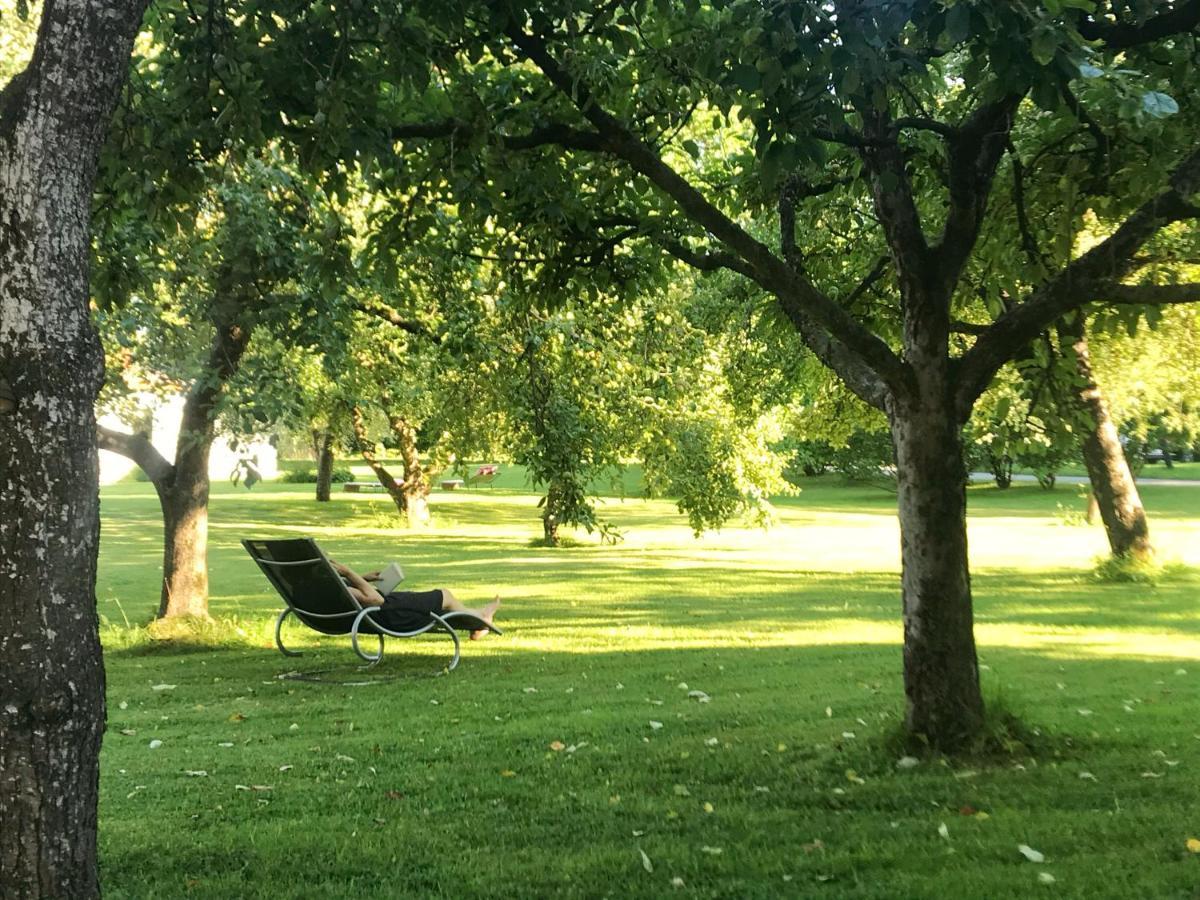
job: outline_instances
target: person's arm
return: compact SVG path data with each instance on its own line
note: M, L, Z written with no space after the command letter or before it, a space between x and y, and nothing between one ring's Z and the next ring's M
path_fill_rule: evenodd
M355 591L357 599L366 604L374 606L382 605L384 601L383 595L363 577L348 567L330 558L330 562L338 573L349 580L351 589Z

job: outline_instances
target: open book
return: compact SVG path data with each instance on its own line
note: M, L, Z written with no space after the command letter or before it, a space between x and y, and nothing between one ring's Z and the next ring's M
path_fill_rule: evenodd
M374 584L377 590L385 596L395 590L399 584L403 581L405 576L401 567L398 563L392 562L385 568L381 570L379 578Z

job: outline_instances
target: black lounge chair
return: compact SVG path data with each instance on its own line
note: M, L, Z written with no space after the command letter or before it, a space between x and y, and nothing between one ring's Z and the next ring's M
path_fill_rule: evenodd
M364 606L355 599L326 556L312 539L274 539L270 540L243 540L242 544L284 600L286 607L277 618L275 629L276 646L284 656L300 656L302 652L286 649L281 638L282 625L289 615L293 615L309 627L324 634L337 635L350 634L354 652L372 666L383 658L384 637L414 637L434 629L449 634L454 643L454 654L447 670L453 670L460 660L460 640L455 630L485 630L501 634L500 629L469 613L460 612L430 613L430 622L417 630L402 632L389 630L373 618L379 607ZM361 634L373 634L379 638L379 651L373 655L367 653L358 645Z

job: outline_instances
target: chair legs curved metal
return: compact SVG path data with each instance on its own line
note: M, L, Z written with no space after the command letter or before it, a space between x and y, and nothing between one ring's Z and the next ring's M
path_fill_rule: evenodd
M356 617L352 626L351 632L352 646L356 654L370 665L376 664L382 659L384 651L384 638L382 634L376 634L379 641L379 651L373 656L366 653L359 646L359 630L361 622L368 616L372 608L362 609Z
M452 659L446 671L452 671L459 664L461 644L458 635L454 628L443 618L435 613L430 613L431 617L438 622L442 629L448 632L454 643L454 651Z
M277 618L275 629L275 638L276 646L284 656L295 657L303 655L302 651L298 651L290 650L284 646L281 637L281 631L284 620L294 611L289 607L283 610Z

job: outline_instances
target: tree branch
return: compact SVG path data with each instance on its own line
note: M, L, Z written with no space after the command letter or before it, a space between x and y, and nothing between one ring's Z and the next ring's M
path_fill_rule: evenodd
M520 135L499 135L499 142L506 149L517 151L552 145L593 152L602 150L602 143L600 134L574 129L562 124L554 123ZM441 139L460 136L466 138L474 137L478 131L472 124L460 119L448 118L443 120L403 123L392 127L390 135L393 142L408 140Z
M1153 305L1181 303L1200 302L1200 283L1186 283L1165 285L1143 284L1134 285L1118 284L1097 285L1094 294L1095 300L1122 305Z
M701 226L746 264L746 273L763 288L776 296L802 335L817 328L827 329L833 342L841 346L842 352L828 358L838 360L837 372L857 394L856 382L865 393L875 396L876 390L862 381L863 372L870 372L894 391L908 391L912 380L908 369L885 342L854 320L847 312L717 208L695 188L594 100L586 84L561 68L541 39L512 26L508 32L510 39L577 108L599 133L602 151L622 159L678 204L688 219Z
M732 253L708 250L697 251L677 241L650 236L651 241L671 255L699 271L712 271L727 269L753 279L753 273L744 261Z
M1008 143L1014 115L1021 99L1021 95L1008 95L975 110L956 131L948 143L949 181L949 208L942 235L934 252L937 262L940 285L948 303L963 268L977 241L995 173Z
M130 459L141 468L156 486L167 482L174 476L174 466L164 458L154 446L146 434L128 434L97 424L96 428L97 444L99 449L115 453Z
M1126 49L1174 35L1192 31L1200 24L1200 0L1187 0L1166 13L1154 16L1139 24L1124 23L1119 21L1094 21L1086 19L1080 21L1077 27L1080 34L1087 40L1104 42L1106 49L1115 50Z
M442 340L441 336L431 331L423 324L415 320L405 319L389 307L359 302L354 305L361 312L379 318L408 333L428 340L436 345L441 344Z
M1069 263L1056 275L1033 292L1026 301L1013 307L998 318L961 359L956 397L960 418L969 415L972 405L999 368L1023 347L1067 312L1094 300L1105 287L1110 288L1137 266L1134 254L1161 228L1173 222L1197 217L1200 211L1187 200L1200 189L1200 150L1198 146L1171 173L1168 187L1139 206L1114 233L1087 252Z

